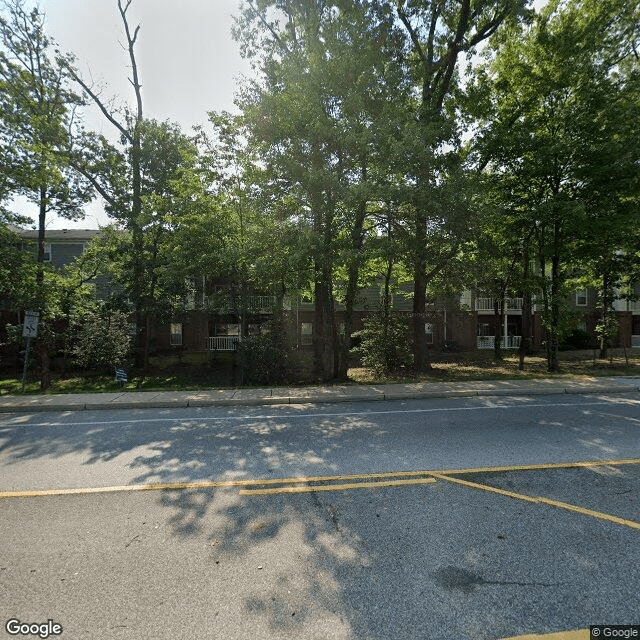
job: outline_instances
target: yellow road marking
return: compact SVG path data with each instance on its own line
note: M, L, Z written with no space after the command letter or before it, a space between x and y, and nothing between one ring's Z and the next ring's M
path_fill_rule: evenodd
M514 498L525 500L530 502L537 503L538 501L536 498L486 485L468 481L433 472L431 475L436 478L453 483L498 494Z
M114 486L62 489L0 491L0 499L6 498L29 497L40 497L62 495L77 495L97 493L106 493L135 491L178 490L210 488L228 488L252 486L263 486L279 484L293 484L323 482L332 482L344 480L385 478L389 477L418 476L425 476L427 472L420 471L418 472L391 472L363 474L280 478L252 479L245 479L225 481L202 481L167 483L152 483Z
M505 640L589 640L590 636L590 629L579 629L579 630L559 632L544 634L532 634L502 639Z
M487 485L472 482L433 472L429 475L442 480L466 486L472 488L490 492L533 503L540 503L568 510L596 518L612 522L632 528L636 529L640 529L640 523L601 512L595 511L567 503L550 499L543 497L530 496L501 489Z
M640 458L598 460L572 462L484 467L456 469L381 472L377 473L323 476L309 476L282 478L248 479L224 481L204 481L165 483L151 483L131 485L96 487L68 489L26 490L20 491L0 491L0 498L31 497L136 491L177 490L211 488L224 488L277 485L358 480L370 480L390 478L414 478L437 474L448 476L455 474L467 474L501 472L607 466L640 464Z
M462 474L485 473L514 471L535 470L545 470L571 468L584 468L600 466L606 466L627 465L640 464L640 458L629 458L627 459L599 460L558 463L550 463L519 465L469 468L467 469L455 469L437 470L438 473L447 474Z
M139 491L170 490L179 490L209 488L215 488L234 487L255 484L255 481L241 480L236 481L203 481L168 483L154 483L130 485L97 487L64 489L29 490L17 491L4 491L0 492L0 499L7 498L51 496L64 495L77 495L97 493L105 493Z
M585 515L627 526L636 529L640 529L640 523L635 521L625 519L612 515L588 509L567 503L542 497L538 497L538 501L542 503L572 511Z
M343 484L321 485L291 486L287 486L263 489L240 489L240 495L290 494L314 492L327 491L334 491L358 489L373 489L383 487L392 487L410 485L428 484L435 483L435 478L420 478L390 481L349 483Z

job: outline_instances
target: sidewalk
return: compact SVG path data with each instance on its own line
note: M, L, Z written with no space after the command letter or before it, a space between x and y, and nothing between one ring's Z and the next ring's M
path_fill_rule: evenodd
M477 381L467 382L438 382L372 385L347 385L225 390L123 392L87 394L0 396L0 412L67 411L86 410L249 405L355 402L384 400L419 399L476 396L516 396L531 395L628 393L640 391L640 378L596 378L586 381L574 381L553 379Z

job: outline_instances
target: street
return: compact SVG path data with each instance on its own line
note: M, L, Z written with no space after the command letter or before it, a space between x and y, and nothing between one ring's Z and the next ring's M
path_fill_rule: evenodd
M17 414L0 414L0 571L2 631L10 618L31 623L59 622L63 639L124 638L325 638L381 640L424 638L432 640L495 639L580 629L596 624L638 624L640 571L640 397L629 395L482 397L361 403Z

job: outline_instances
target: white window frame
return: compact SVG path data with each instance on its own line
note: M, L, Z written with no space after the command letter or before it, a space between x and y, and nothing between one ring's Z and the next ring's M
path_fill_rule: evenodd
M47 262L48 263L52 262L52 248L51 243L45 243L44 248L44 255L43 262Z
M575 305L581 307L586 307L588 303L588 296L587 289L582 289L584 290L577 291L575 295ZM584 299L584 302L580 302L580 299Z

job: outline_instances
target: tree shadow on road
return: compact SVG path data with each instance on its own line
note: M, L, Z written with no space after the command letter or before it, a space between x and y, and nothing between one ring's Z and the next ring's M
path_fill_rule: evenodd
M202 571L212 566L225 567L228 582L216 582L221 624L250 631L255 638L336 638L374 640L428 638L432 640L499 638L530 630L559 630L569 617L576 629L588 620L632 617L634 606L617 580L615 562L602 557L600 535L610 535L610 524L593 521L574 531L552 508L523 505L506 498L476 493L440 482L434 485L293 495L241 496L239 487L175 490L148 493L150 499L165 510L165 523L176 544L202 540L207 550ZM319 417L307 422L282 417L238 420L239 411L229 410L224 418L213 421L206 411L182 420L175 412L132 413L130 423L112 425L100 414L19 417L6 417L0 427L0 461L6 479L23 464L30 472L43 473L49 464L80 464L80 471L69 482L70 486L108 486L111 463L127 471L129 484L206 480L238 480L340 473L349 461L351 470L368 470L372 459L387 461L387 470L416 467L411 452L431 445L426 434L396 435L392 445L383 437L388 428L374 416ZM614 534L630 553L627 578L640 581L636 533L616 529ZM456 440L463 443L473 427L460 423ZM591 593L576 592L575 581L598 585ZM233 582L230 577L241 573L251 579ZM548 621L548 629L540 629L540 620ZM46 475L31 478L46 483ZM226 601L235 603L225 611Z

